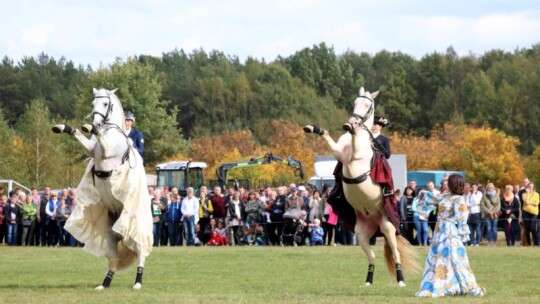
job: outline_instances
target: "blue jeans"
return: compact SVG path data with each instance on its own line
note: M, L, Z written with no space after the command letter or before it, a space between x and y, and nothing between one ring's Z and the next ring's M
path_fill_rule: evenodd
M476 215L478 219L477 223L473 225L469 225L470 231L470 245L479 245L481 242L482 237L482 233L481 228L482 228L481 221L481 215L482 214L478 213L473 214Z
M496 242L497 240L497 229L498 219L496 218L494 219L488 219L486 220L487 238L489 242Z
M18 224L14 224L8 223L7 226L7 241L8 245L16 245L17 243L18 228Z
M159 221L153 224L153 246L158 246L160 241L161 231L161 221Z
M194 220L195 220L194 216L191 216L191 217L183 219L186 236L187 240L186 245L190 246L195 245L195 225Z
M179 222L167 222L168 235L169 239L169 246L181 246L182 244L180 235L180 233L181 235Z
M413 220L417 234L417 237L418 245L427 245L428 241L428 223L429 222L420 220L418 215L417 214L413 215Z

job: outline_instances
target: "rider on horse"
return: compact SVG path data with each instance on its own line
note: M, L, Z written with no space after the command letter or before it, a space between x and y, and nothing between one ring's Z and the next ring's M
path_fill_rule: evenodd
M371 132L373 147L376 153L375 154L372 169L370 173L372 180L380 184L382 188L385 202L384 205L388 213L389 218L399 232L399 218L395 201L393 198L393 183L392 172L387 160L391 156L390 139L380 133L381 129L389 124L383 115L375 115L373 125ZM356 220L355 211L346 200L343 194L342 175L343 164L338 161L333 174L335 177L335 186L328 198L328 202L332 204L337 214L345 219L346 225L352 231Z

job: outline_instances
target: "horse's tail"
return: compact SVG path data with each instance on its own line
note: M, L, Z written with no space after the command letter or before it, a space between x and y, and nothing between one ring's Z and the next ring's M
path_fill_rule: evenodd
M119 271L123 270L127 268L133 264L137 259L137 253L131 250L120 241L117 246L118 252L119 261L117 266L118 270Z
M416 273L420 270L420 266L417 261L418 256L417 252L409 242L402 235L397 235L396 238L398 251L400 256L402 270L407 273ZM388 240L385 239L384 251L385 259L388 271L393 275L396 276L396 262L393 257L392 252Z

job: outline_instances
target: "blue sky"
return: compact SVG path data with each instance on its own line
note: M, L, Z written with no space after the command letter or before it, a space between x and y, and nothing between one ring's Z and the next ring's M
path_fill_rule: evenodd
M337 54L347 51L375 53L383 50L404 52L420 59L423 55L434 52L445 52L448 46L453 46L460 56L471 54L482 55L486 50L501 49L508 51L528 47L540 42L540 1L526 0L392 0L271 0L265 1L249 0L204 0L192 1L170 0L93 0L89 1L69 0L0 0L0 9L4 12L0 34L0 55L17 61L26 56L35 56L43 52L58 59L63 56L77 64L91 64L94 68L112 63L116 57L124 58L142 54L159 56L176 48L190 52L194 49L219 50L229 55L237 55L242 60L251 57L272 61L279 55L286 57L303 48L322 42L334 47Z

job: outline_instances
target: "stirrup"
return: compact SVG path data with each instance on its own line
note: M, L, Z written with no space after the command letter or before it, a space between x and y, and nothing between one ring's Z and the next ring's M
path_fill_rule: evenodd
M383 196L390 196L394 194L392 189L384 187L383 188Z

